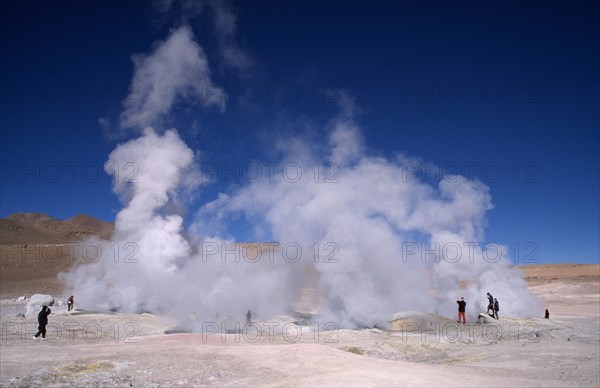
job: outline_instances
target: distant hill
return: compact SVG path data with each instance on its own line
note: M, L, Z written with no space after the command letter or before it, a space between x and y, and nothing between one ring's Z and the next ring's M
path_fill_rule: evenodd
M80 241L92 236L97 236L104 239L109 239L113 232L115 224L100 220L87 215L77 215L65 221L53 218L49 215L44 213L14 213L7 217L0 220L0 244L38 244L43 243L59 244Z

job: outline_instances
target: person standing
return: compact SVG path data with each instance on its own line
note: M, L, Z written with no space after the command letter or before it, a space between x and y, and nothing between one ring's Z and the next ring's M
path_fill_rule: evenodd
M464 297L460 297L462 298L458 301L457 300L458 306L458 322L461 323L466 324L466 317L465 313L466 307L466 302L464 301Z
M73 309L74 303L74 297L72 294L68 299L67 303L68 307L68 311L71 311Z
M34 340L37 340L40 335L42 336L42 340L46 340L46 326L48 323L48 315L51 314L51 310L48 306L44 305L38 315L38 331L34 337L33 336Z
M488 305L486 313L491 316L494 317L494 298L488 291L487 295L488 301ZM492 314L490 314L490 312L491 310Z
M499 319L498 313L499 309L499 304L497 298L495 298L494 301L494 317L495 319Z

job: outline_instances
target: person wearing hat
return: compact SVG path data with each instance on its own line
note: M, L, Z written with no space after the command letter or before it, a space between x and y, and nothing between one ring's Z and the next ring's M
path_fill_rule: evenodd
M466 324L466 317L465 313L466 303L464 300L464 297L461 297L459 301L457 301L458 305L458 322L461 323L461 319L463 324Z

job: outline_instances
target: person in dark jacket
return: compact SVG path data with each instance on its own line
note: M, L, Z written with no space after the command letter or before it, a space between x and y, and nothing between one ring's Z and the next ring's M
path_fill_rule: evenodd
M461 323L466 324L466 318L465 314L466 302L464 301L464 297L460 297L462 298L458 301L457 300L458 306L458 322Z
M487 293L488 303L487 311L486 313L492 317L494 317L494 298L489 292ZM490 314L490 312L491 310L492 314Z
M68 311L71 311L73 309L74 305L74 297L72 294L68 299L67 303L68 307Z
M499 304L497 299L495 297L494 302L494 317L495 319L499 319L498 313L499 309Z
M48 315L51 314L51 310L48 306L44 305L38 315L38 331L34 337L34 340L37 340L40 335L42 336L42 340L46 340L46 326L48 323Z

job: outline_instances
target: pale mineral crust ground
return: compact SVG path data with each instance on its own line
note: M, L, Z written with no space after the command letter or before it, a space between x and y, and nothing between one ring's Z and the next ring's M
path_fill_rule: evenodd
M384 329L324 330L322 322L316 331L316 322L292 316L266 317L256 317L261 333L252 328L244 333L216 334L185 333L167 334L176 325L167 318L148 314L96 313L78 310L68 314L65 306L54 306L48 329L48 341L35 341L31 338L37 327L35 317L25 318L16 316L25 310L26 302L17 302L16 297L38 293L52 294L55 299L67 299L55 274L69 267L70 263L16 259L14 247L3 245L0 279L0 321L1 325L0 386L258 386L471 386L532 387L600 386L600 265L536 265L522 267L532 292L541 297L552 318L517 319L506 317L488 324L471 323L460 327L454 320L423 312L400 312Z

